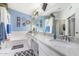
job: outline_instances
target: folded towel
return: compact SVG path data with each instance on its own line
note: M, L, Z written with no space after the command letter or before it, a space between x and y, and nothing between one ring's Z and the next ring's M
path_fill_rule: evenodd
M5 27L4 23L1 22L0 25L0 42L6 40L4 39L8 39L7 38Z
M11 28L10 24L7 24L7 34L11 33Z

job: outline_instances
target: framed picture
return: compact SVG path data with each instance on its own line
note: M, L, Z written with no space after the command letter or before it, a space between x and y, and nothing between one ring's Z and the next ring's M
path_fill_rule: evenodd
M40 27L42 27L42 20L40 20Z
M17 19L16 23L17 27L20 27L21 25L21 18L19 17L17 17Z

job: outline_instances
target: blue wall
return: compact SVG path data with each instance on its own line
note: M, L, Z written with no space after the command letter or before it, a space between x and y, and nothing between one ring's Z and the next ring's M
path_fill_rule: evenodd
M32 19L31 15L28 15L15 10L11 9L9 9L10 17L9 23L10 22L11 23L11 27L12 31L26 31L30 30L31 27L29 25L25 26L21 25L20 27L17 27L16 22L17 24L16 20L17 22L17 17L20 17L21 19L21 21L26 20L31 20Z

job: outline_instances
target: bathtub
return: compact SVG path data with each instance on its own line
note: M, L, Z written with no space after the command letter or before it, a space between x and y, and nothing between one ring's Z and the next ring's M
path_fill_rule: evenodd
M2 48L0 50L0 55L7 56L7 55L11 56L15 56L13 55L16 54L18 52L19 52L31 49L33 50L36 56L40 54L38 53L39 49L39 46L37 42L36 43L35 38L34 38L29 35L25 33L27 32L14 32L10 35L9 39L10 37L10 41L8 42L4 42L4 44L2 44Z

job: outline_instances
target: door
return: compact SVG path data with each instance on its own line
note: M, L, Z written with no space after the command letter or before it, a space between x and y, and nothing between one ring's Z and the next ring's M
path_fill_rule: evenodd
M68 30L69 36L75 36L75 15L72 16L68 18L68 23L69 27Z

